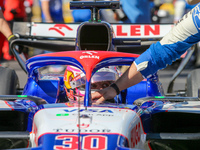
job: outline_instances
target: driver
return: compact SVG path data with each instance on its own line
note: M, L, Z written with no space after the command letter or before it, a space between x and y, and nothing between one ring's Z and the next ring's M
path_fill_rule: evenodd
M86 78L84 73L80 70L75 67L71 66L67 66L66 70L64 74L64 82L67 95L67 96L70 101L74 101L79 99L79 98L84 96L85 92L85 88ZM113 83L119 78L120 73L117 67L113 66L109 66L109 67L102 68L99 70L92 76L91 81L91 89L92 93L94 92L108 87Z

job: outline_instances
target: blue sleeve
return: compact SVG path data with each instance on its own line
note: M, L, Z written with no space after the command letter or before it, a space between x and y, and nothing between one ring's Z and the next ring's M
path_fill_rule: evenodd
M142 74L144 78L146 78L157 72L157 71L166 67L167 65L171 65L173 61L174 61L180 57L188 48L192 46L193 45L182 42L178 42L173 44L161 45L160 41L156 43L151 45L149 49L148 49L139 57L135 60L135 62L137 66L143 62L147 62L147 66L145 69L139 70Z

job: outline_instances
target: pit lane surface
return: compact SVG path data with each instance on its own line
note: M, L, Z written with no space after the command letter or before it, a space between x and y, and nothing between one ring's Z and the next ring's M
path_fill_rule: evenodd
M26 73L22 70L17 62L18 61L7 61L5 62L1 62L1 65L5 67L8 67L15 70L18 76L20 84L20 88L23 88L26 82L27 78L27 77ZM167 90L170 80L172 77L176 70L177 69L171 68L173 67L168 67L168 68L161 70L158 73L160 80L160 81L162 84L166 95L167 91ZM185 88L186 78L188 74L192 69L184 69L177 79L175 81L173 90L175 91L180 90L184 90Z

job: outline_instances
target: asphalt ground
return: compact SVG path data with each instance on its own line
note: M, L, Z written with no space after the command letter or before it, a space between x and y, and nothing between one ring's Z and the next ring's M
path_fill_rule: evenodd
M26 83L27 79L27 75L21 68L17 62L17 61L12 60L14 61L6 61L0 62L2 66L7 67L8 67L15 70L18 76L20 84L20 88L23 88ZM173 75L176 71L176 67L172 67L170 66L162 70L158 71L158 73L159 79L163 86L166 95L167 92L167 89L169 85L169 83ZM186 79L188 74L192 69L190 68L186 68L188 69L184 69L181 73L176 79L174 82L173 92L174 90L175 92L180 90L184 90L185 89Z
M176 69L171 67L166 67L168 68L158 71L158 73L159 79L163 86L165 93L165 94L169 94L171 93L167 93L167 92L169 85L170 82L173 76L176 71ZM186 84L186 80L188 75L192 70L191 68L186 68L188 69L184 69L180 74L174 81L173 92L175 93L179 92L184 91L186 87L185 88Z

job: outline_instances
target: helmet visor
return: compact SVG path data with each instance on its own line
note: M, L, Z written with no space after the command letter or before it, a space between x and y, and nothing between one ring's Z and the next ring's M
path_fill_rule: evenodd
M114 72L103 71L99 71L97 72L92 76L91 83L91 89L101 89L98 87L105 88L106 88L109 83L115 82L118 77L118 75ZM84 74L84 76L80 75L79 77L74 80L70 82L72 88L83 87L81 88L85 87L86 79ZM95 83L97 83L99 85L101 84L102 86L95 86L94 82ZM105 81L109 81L110 82L105 82Z

